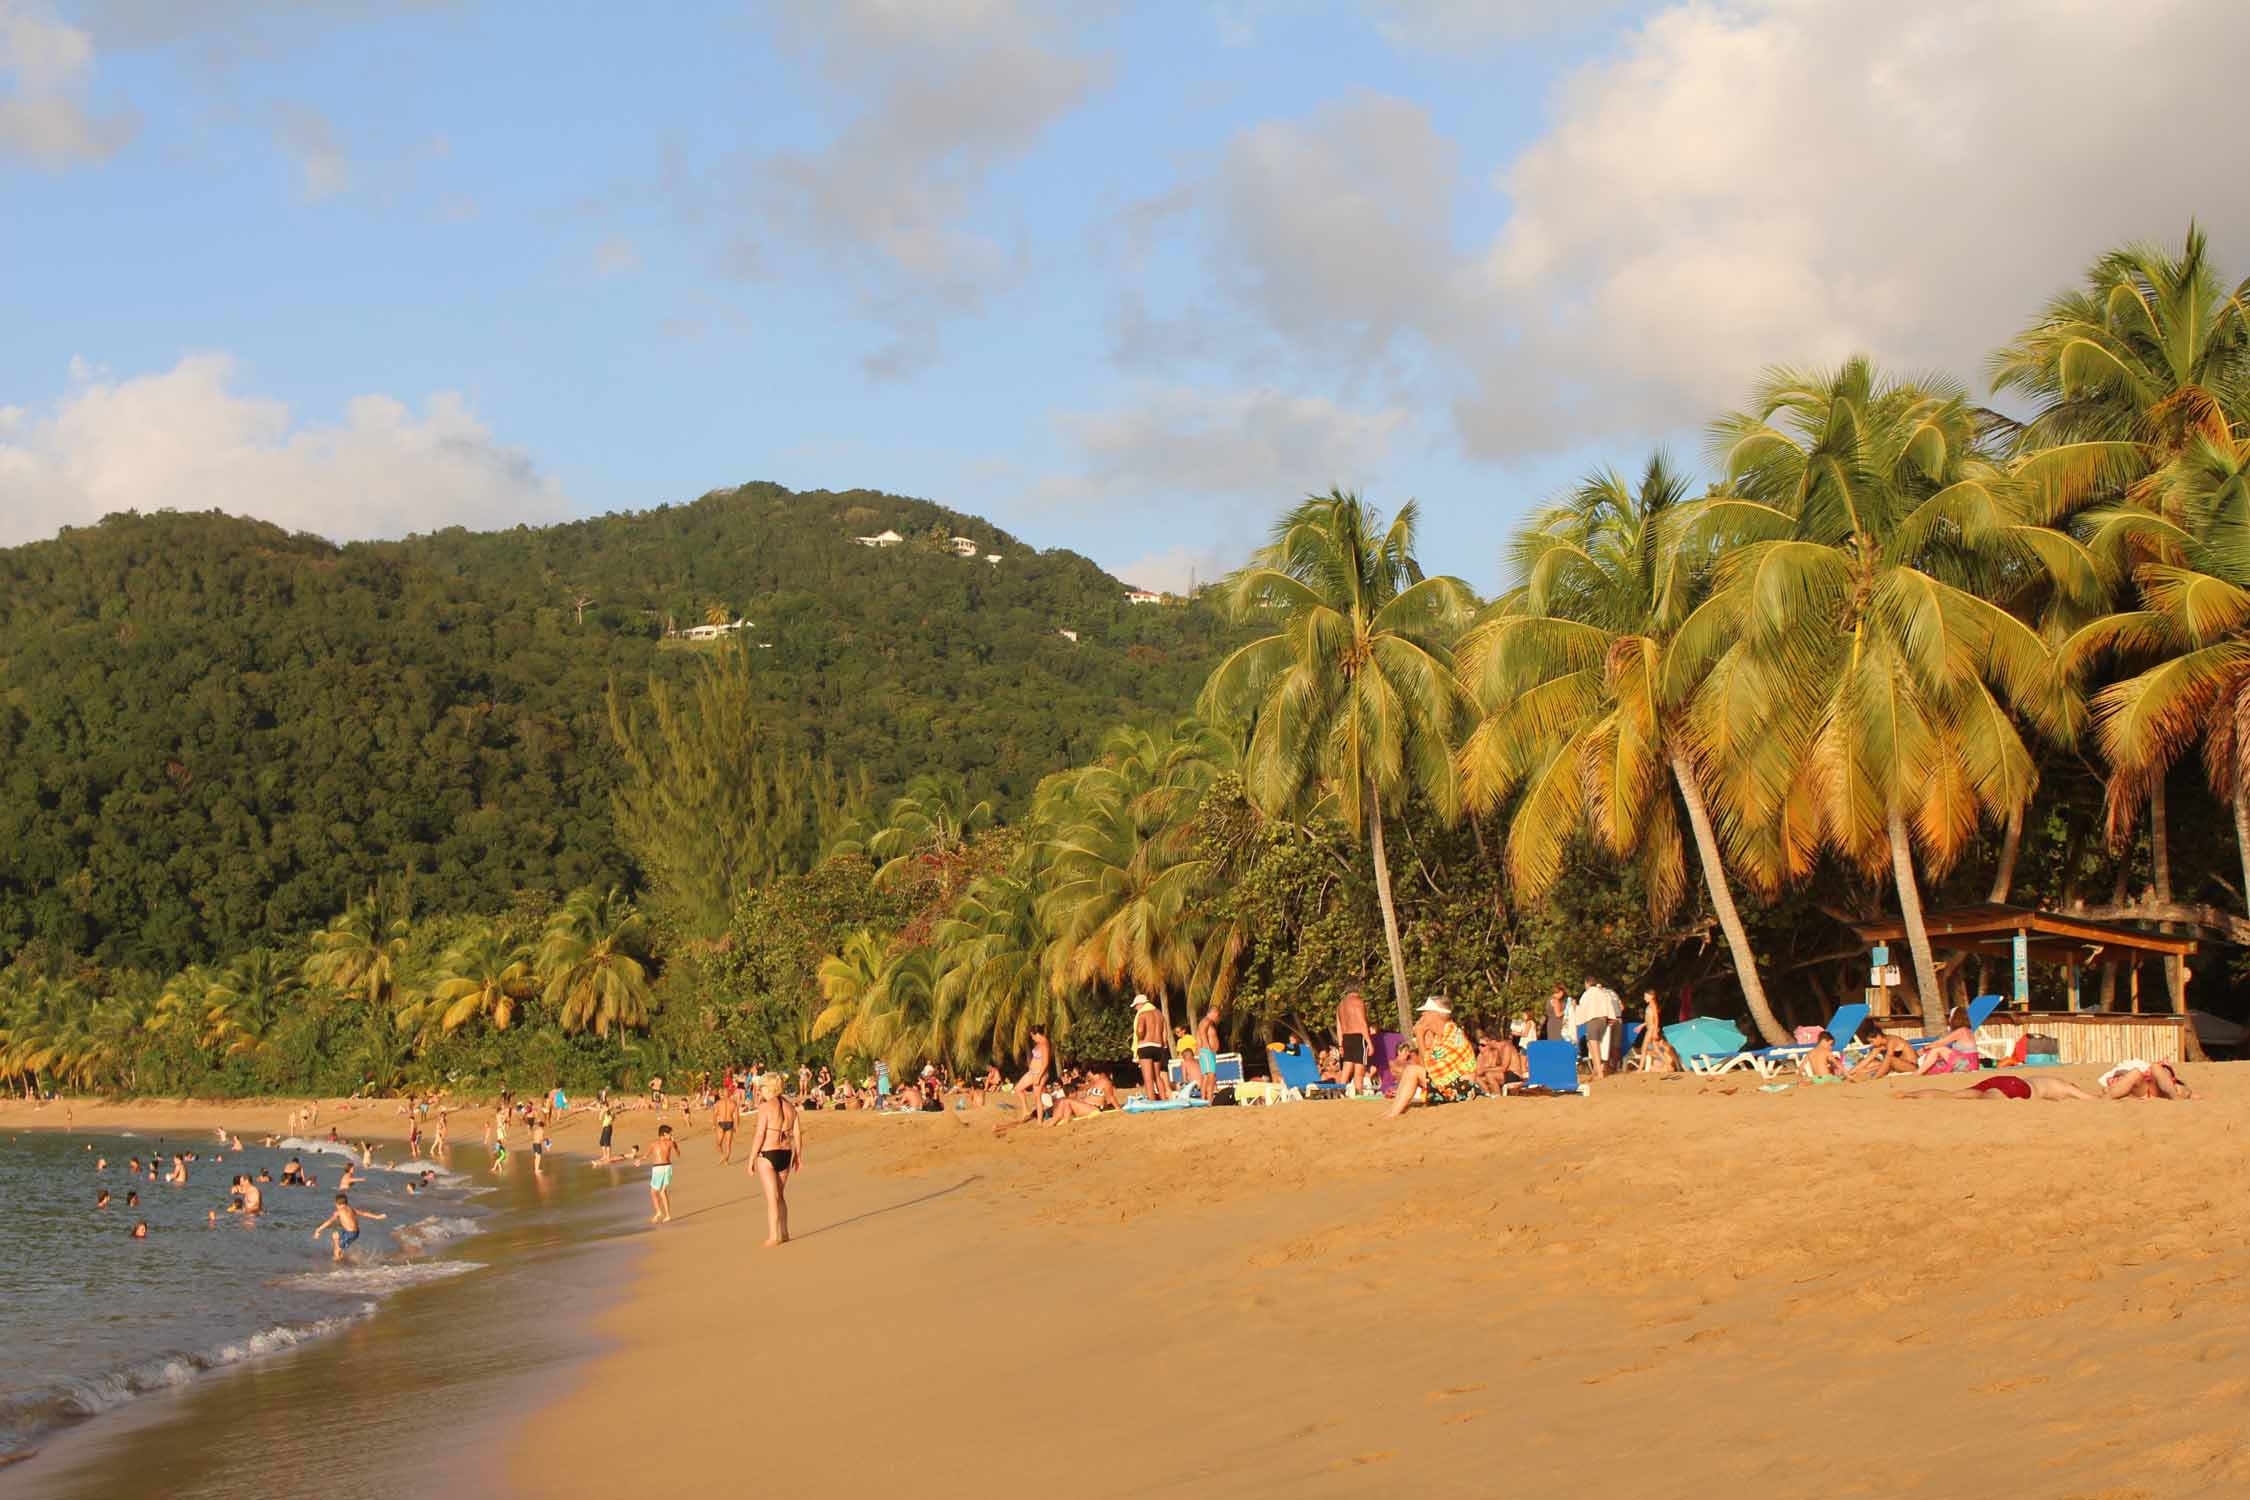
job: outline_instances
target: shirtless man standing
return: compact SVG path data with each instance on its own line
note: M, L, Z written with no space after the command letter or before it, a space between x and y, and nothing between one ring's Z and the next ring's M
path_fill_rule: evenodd
M679 1145L669 1124L660 1125L647 1159L651 1165L650 1188L653 1210L650 1223L669 1222L672 1218L669 1200L669 1189L679 1152Z
M1361 989L1355 984L1348 987L1336 1011L1336 1028L1339 1040L1340 1078L1348 1097L1357 1094L1372 1080L1373 1042Z
M1136 995L1133 1004L1134 1050L1145 1095L1154 1102L1170 1098L1166 1066L1171 1052L1165 1041L1162 1015L1146 995Z
M723 1085L712 1111L712 1115L719 1162L723 1165L731 1165L731 1155L741 1111L740 1103L734 1084L730 1080Z
M1218 1085L1216 1076L1217 1054L1221 1044L1219 1033L1220 1008L1215 1003L1210 1006L1197 1027L1196 1034L1199 1061L1206 1078L1206 1098L1213 1097Z

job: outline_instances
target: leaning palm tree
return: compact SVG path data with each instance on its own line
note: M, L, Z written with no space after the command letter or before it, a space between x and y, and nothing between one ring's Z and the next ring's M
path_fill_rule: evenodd
M1402 1030L1409 1026L1409 987L1384 841L1384 806L1419 796L1442 820L1457 817L1461 803L1453 740L1467 705L1454 676L1449 644L1477 604L1467 584L1450 576L1424 576L1414 552L1418 508L1409 501L1387 527L1357 495L1339 491L1307 498L1279 519L1270 542L1225 587L1237 618L1271 626L1271 632L1234 652L1211 674L1200 697L1197 714L1208 721L1247 720L1251 727L1243 760L1246 791L1253 805L1270 814L1290 815L1322 801L1368 840Z
M834 1034L836 1057L882 1061L897 1075L922 1057L938 1050L943 1038L933 1035L933 999L936 976L928 950L915 948L893 953L868 929L859 929L848 937L840 952L822 961L817 977L826 1005L813 1021L810 1034L815 1040Z
M1692 673L1667 673L1667 661L1704 573L1676 537L1688 487L1659 454L1651 458L1636 488L1613 470L1593 474L1523 527L1510 547L1511 589L1483 613L1460 644L1460 671L1483 716L1460 753L1468 806L1486 812L1522 791L1508 830L1507 863L1517 900L1536 903L1559 877L1571 838L1587 826L1612 852L1637 860L1652 917L1662 923L1676 908L1686 881L1679 813L1684 809L1714 913L1728 942L1747 1009L1766 1041L1779 1046L1789 1039L1770 1007L1724 865L1687 722L1690 697L1701 681Z
M989 801L973 800L959 776L918 776L890 806L883 826L866 840L865 853L880 863L873 879L877 889L893 889L916 869L960 853L971 836L994 823L994 809Z
M538 953L538 971L543 979L543 1000L553 1008L565 1035L590 1029L606 1038L612 1028L645 1029L655 1006L648 970L649 950L645 921L615 886L602 893L589 886L575 891L549 920Z
M232 961L210 982L205 994L211 1036L223 1057L254 1056L268 1050L267 1034L300 982L299 976L283 958L271 948L256 947Z
M1984 816L2002 819L2029 796L2035 768L2000 694L2033 705L2048 681L2048 655L2034 629L1990 601L2002 579L2040 573L2069 598L2098 598L2100 574L2083 546L2036 521L2025 492L1980 441L1981 419L1958 387L1944 381L1894 382L1858 358L1831 372L1773 371L1744 409L1712 425L1712 450L1733 491L1699 503L1698 538L1724 542L1712 594L1682 626L1669 665L1677 683L1703 678L1691 719L1700 749L1724 779L1731 814L1755 830L1781 827L1771 859L1796 868L1814 836L1872 873L1890 865L1926 1020L1942 1019L1944 1004L1922 914L1914 857L1940 872L1958 856Z
M1021 1054L1035 1025L1067 1036L1071 1018L1068 997L1057 995L1041 971L1046 941L1036 905L1035 849L1020 850L1010 869L973 878L951 913L935 925L932 935L937 975L932 995L935 1028L953 1065L966 1070L985 1058Z

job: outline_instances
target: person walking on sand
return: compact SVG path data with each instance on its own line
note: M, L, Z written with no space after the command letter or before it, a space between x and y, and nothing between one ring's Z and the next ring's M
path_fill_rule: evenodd
M333 1225L337 1232L332 1235L332 1259L340 1262L344 1257L344 1252L352 1247L360 1237L360 1218L383 1220L388 1216L371 1210L355 1210L349 1203L347 1194L340 1191L335 1195L333 1212L311 1234L316 1240Z
M1031 1034L1032 1044L1030 1059L1014 1090L1017 1112L1016 1119L994 1125L994 1133L997 1137L1008 1130L1043 1119L1049 1100L1048 1090L1056 1075L1055 1061L1050 1037L1046 1028L1034 1026Z
M1347 988L1335 1014L1339 1051L1339 1078L1348 1096L1355 1096L1372 1080L1373 1040L1360 987L1356 982Z
M1593 1074L1597 1080L1606 1077L1608 1069L1608 1045L1622 1015L1622 1004L1619 996L1590 973L1586 978L1586 986L1568 1015L1585 1043Z
M1569 1022L1569 1003L1566 987L1558 981L1553 987L1547 1000L1544 1024L1544 1040L1565 1040Z
M613 1137L615 1122L615 1107L605 1098L601 1104L598 1119L598 1143L600 1150L600 1157L594 1165L606 1165L616 1159L613 1152Z
M659 1125L656 1140L652 1142L648 1159L652 1168L649 1183L653 1210L650 1223L669 1222L672 1218L669 1191L679 1151L678 1143L669 1124Z
M1151 1101L1162 1101L1170 1097L1166 1066L1170 1052L1165 1041L1162 1015L1145 994L1137 994L1133 1003L1133 1019L1134 1049L1144 1093Z
M742 1111L736 1088L730 1079L723 1086L713 1107L712 1116L719 1163L730 1166L737 1125ZM765 1076L778 1078L778 1074Z
M759 1084L751 1158L747 1168L761 1185L768 1213L769 1234L762 1247L772 1248L787 1243L790 1238L785 1188L792 1173L802 1168L801 1112L784 1097L782 1077L778 1073L762 1075Z

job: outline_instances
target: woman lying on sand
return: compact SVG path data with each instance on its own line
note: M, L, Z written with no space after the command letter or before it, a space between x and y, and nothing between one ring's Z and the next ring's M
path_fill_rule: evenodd
M2111 1068L2097 1079L2096 1086L2107 1099L2117 1100L2131 1098L2153 1099L2158 1098L2184 1100L2198 1097L2167 1063L2128 1059Z

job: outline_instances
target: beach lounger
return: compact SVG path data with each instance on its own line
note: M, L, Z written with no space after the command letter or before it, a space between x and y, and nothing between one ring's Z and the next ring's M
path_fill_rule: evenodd
M1269 1049L1269 1057L1276 1077L1288 1096L1298 1099L1341 1097L1344 1088L1341 1084L1321 1079L1315 1059L1309 1052L1276 1047Z
M1701 1016L1664 1027L1664 1035L1680 1058L1683 1067L1695 1073L1712 1073L1719 1070L1719 1065L1741 1052L1746 1039L1738 1026L1729 1021Z
M1731 1055L1719 1065L1705 1071L1722 1074L1736 1066L1747 1066L1769 1079L1783 1068L1793 1065L1811 1052L1816 1044L1791 1044L1785 1046L1751 1049ZM1850 1002L1838 1007L1823 1030L1836 1040L1838 1052L1846 1050L1869 1014L1869 1006L1863 1002Z
M1214 1077L1214 1087L1242 1084L1245 1077L1241 1053L1229 1052L1216 1054Z
M1572 1043L1559 1040L1537 1040L1529 1043L1525 1048L1527 1063L1527 1086L1542 1088L1557 1094L1575 1094L1579 1092L1577 1047Z
M1972 1033L1981 1028L1993 1013L2003 1005L2005 997L1998 995L1986 995L1974 998L1966 1008L1968 1025ZM1908 1044L1918 1052L1937 1043L1945 1033L1939 1035L1908 1038Z

